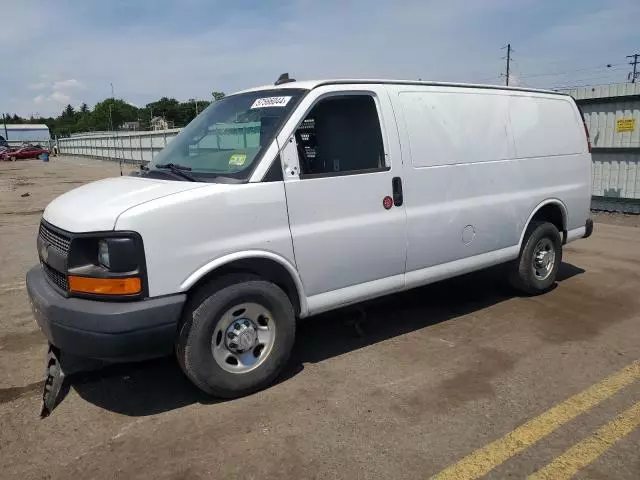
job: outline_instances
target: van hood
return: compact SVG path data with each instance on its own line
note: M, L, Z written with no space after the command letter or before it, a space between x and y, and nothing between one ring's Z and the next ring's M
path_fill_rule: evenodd
M43 215L44 220L57 227L67 231L77 233L113 230L117 219L124 211L141 204L170 195L207 186L207 183L197 183L193 182L160 180L138 177L116 177L93 182L72 190L58 197L47 206Z

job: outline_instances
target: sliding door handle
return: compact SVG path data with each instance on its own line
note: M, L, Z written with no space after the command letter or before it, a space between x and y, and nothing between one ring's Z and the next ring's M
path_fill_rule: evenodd
M393 202L396 207L402 206L403 202L403 196L402 181L400 177L393 177L392 181L393 197Z

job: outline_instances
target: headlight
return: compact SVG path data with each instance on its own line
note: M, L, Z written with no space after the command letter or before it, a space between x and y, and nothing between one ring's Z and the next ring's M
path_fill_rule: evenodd
M140 296L144 294L145 267L144 252L142 241L139 236L128 232L121 235L116 233L102 237L94 234L79 235L72 240L68 261L68 288L70 293L96 295L105 297L110 296Z
M110 265L109 248L108 242L105 240L100 240L98 244L98 263L107 269L110 269Z

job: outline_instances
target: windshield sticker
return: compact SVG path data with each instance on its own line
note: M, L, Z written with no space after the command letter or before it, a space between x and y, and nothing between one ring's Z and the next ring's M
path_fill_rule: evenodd
M229 162L229 166L241 166L245 164L247 158L247 154L232 154L230 158L228 164Z
M280 96L278 97L269 97L259 98L255 100L250 109L262 108L271 107L282 107L286 106L292 97L290 96Z

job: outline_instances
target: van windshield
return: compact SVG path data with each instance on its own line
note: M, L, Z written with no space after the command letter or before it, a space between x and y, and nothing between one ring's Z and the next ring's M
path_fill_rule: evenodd
M274 89L239 94L230 96L214 102L199 115L164 148L148 165L150 172L166 169L166 164L173 164L184 170L188 170L189 175L203 181L221 176L243 180L248 178L264 151L273 140L278 130L304 94L305 90L297 89Z

